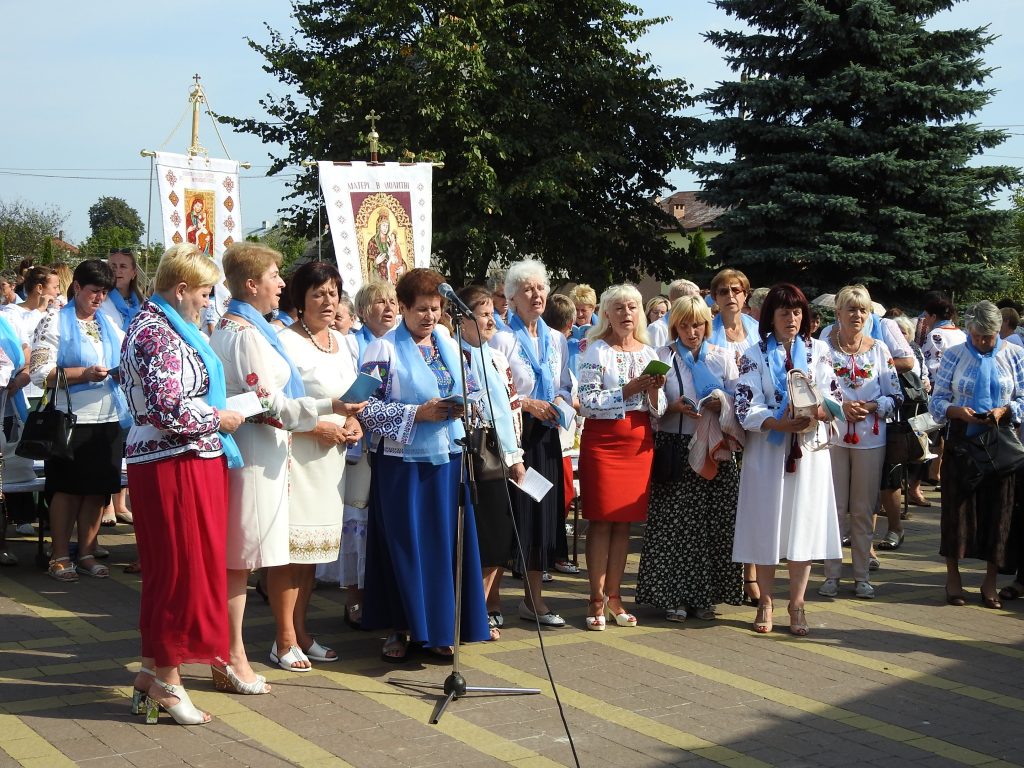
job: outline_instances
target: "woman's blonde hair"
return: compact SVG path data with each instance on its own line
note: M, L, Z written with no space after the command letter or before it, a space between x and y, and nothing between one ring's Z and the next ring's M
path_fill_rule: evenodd
M245 282L250 279L258 280L274 265L280 265L282 261L282 254L266 245L250 242L241 242L230 245L224 252L222 262L227 286L234 298L245 299Z
M197 245L192 243L181 243L166 250L159 263L154 278L154 290L158 292L170 290L183 281L191 290L203 286L212 286L219 282L221 275L219 270L211 258L200 251Z
M569 292L568 296L576 306L583 305L589 305L596 306L598 302L596 292L590 285L581 283L574 286Z
M354 298L355 310L360 320L363 321L372 305L379 300L392 300L397 304L398 300L394 285L388 281L376 280L361 285Z
M671 308L671 302L664 296L658 295L649 300L645 306L645 316L649 314L656 305L664 303L667 310Z
M838 311L850 306L867 310L868 313L873 313L874 306L867 288L861 284L854 284L843 287L836 295L834 302L835 309Z
M710 309L703 298L692 296L682 296L673 303L669 317L669 338L673 341L678 338L677 326L680 322L691 323L702 319L705 324L705 340L711 336L712 316Z
M602 338L611 329L607 314L613 304L618 301L632 301L637 305L638 322L634 330L633 337L644 345L648 344L647 325L646 319L643 309L643 298L635 286L627 284L610 286L601 295L597 322L587 334L587 340L592 341Z

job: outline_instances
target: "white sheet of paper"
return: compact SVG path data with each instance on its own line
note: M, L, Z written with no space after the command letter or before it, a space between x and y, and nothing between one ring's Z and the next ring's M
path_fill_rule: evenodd
M509 482L519 488L536 501L541 501L554 485L542 475L532 468L528 468L524 477L522 483L517 483L510 479Z
M234 396L228 397L226 403L226 409L231 410L238 411L246 418L262 413L266 410L261 403L256 393L252 391L248 391Z

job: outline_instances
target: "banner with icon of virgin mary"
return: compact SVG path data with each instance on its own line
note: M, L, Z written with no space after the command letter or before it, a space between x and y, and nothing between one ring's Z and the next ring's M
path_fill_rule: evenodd
M186 242L194 243L221 268L223 251L231 244L242 237L239 197L239 164L235 161L162 152L157 152L155 162L159 185L163 238L165 247ZM218 313L222 314L230 297L223 285L217 285L215 292Z
M318 162L319 176L338 266L346 293L353 296L363 284L379 280L394 283L410 269L430 266L432 226L431 211L432 164L428 163L405 164L389 163L371 165L364 162L343 163Z

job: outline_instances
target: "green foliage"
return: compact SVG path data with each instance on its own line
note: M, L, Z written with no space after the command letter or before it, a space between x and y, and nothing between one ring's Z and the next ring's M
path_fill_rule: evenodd
M294 91L262 102L271 119L225 118L237 128L288 148L273 161L271 175L310 157L342 161L367 157L365 114L380 113L381 157L388 159L443 160L445 167L435 173L433 204L433 251L456 283L483 276L491 260L506 264L527 254L539 255L555 273L598 284L638 277L645 270L664 279L680 272L684 258L663 239L663 230L675 222L650 201L667 186L665 175L685 161L682 138L690 121L677 113L692 102L685 81L661 78L647 55L634 49L639 37L663 19L642 19L640 8L621 0L567 0L563 2L474 0L410 2L406 0L293 0L297 33L287 37L272 29L268 44L249 43L266 58L265 68ZM316 169L309 169L292 184L290 215L300 234L314 235L318 197Z
M53 238L47 235L43 240L40 255L40 262L43 264L52 264L54 261L54 253Z
M131 242L125 245L136 245L141 238L144 231L144 226L140 216L126 201L118 197L104 196L90 207L88 213L90 226L93 236L106 229L115 228L123 230L129 234Z
M706 267L708 256L708 248L706 239L701 229L697 229L694 233L689 236L688 256L692 264L697 267Z
M56 236L69 215L66 212L52 205L37 207L20 200L6 201L0 198L0 238L4 242L0 252L8 268L16 267L21 258L28 256L39 256L44 239Z
M281 273L286 275L295 263L307 255L311 245L308 240L297 233L294 227L282 224L277 224L261 237L253 234L246 237L247 241L261 243L281 253L283 257L281 267Z
M122 248L136 248L138 244L138 239L132 230L122 227L110 225L97 230L79 245L81 259L98 258L106 259L111 249Z
M927 289L997 291L1005 281L1006 271L998 268L1006 253L995 244L1001 214L991 207L997 192L1020 179L1017 168L967 165L973 157L1004 142L1007 134L968 122L986 103L993 92L981 87L992 73L979 57L992 39L985 28L929 31L928 21L958 0L823 0L780 3L775 0L716 0L716 6L752 27L749 31L713 31L705 37L724 51L739 79L721 83L700 96L718 117L704 125L697 147L719 152L736 151L734 160L717 159L696 164L704 183L703 200L731 209L718 221L724 232L715 239L715 254L722 262L743 269L755 283L768 283L782 275L808 288L809 295L862 281L881 299Z

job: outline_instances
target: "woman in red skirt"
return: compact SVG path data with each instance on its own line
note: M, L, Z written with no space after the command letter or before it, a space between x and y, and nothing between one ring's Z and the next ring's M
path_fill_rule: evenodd
M586 624L589 630L604 630L606 615L620 626L636 626L637 619L623 608L620 587L628 555L630 524L646 520L653 451L652 419L665 411L664 376L644 372L650 362L658 360L656 352L648 346L641 294L631 285L610 286L601 296L598 322L589 332L579 365L579 398L585 422L580 449L580 477L584 519L588 520L586 555L590 586L590 602Z
M144 302L128 329L121 356L121 383L134 419L125 447L139 554L145 570L140 607L139 627L142 643L142 668L134 680L132 713L147 712L147 722L155 722L162 708L179 724L196 725L210 721L210 715L195 708L181 683L179 667L182 663L214 663L228 652L226 562L227 469L241 460L230 434L242 423L242 414L226 409L223 368L199 330L198 321L220 276L215 264L191 243L169 248L156 271L154 297ZM229 666L215 668L214 677L219 689L228 685L242 693L268 692L264 679L241 680Z

